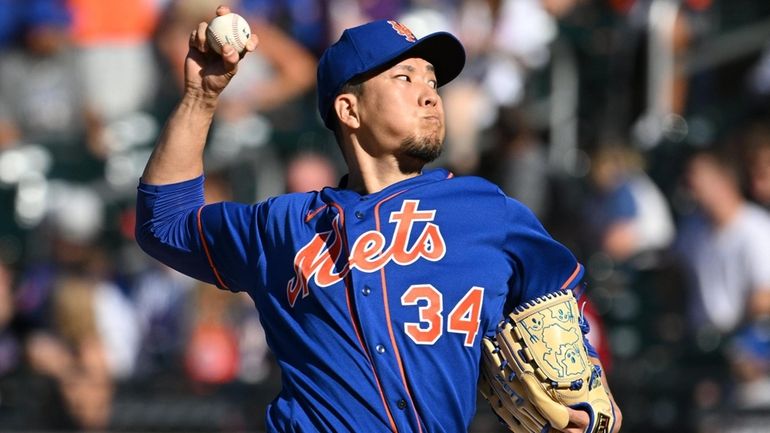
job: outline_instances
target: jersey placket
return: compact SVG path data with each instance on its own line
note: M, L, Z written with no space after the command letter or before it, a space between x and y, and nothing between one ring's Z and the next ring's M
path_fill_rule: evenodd
M422 430L403 375L395 340L392 336L392 324L389 320L384 291L386 288L382 269L371 271L352 266L349 272L349 283L356 310L357 324L379 380L388 406L399 432L418 432ZM378 204L394 196L394 194L378 202L370 198L355 202L346 207L345 212L348 217L344 229L349 242L349 254L357 239L369 231L376 231ZM393 239L388 234L393 232L385 228L379 227L386 240L382 251L386 252ZM385 218L380 224L388 224Z

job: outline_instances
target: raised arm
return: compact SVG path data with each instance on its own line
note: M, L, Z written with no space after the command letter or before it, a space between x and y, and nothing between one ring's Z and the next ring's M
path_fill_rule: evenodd
M206 35L207 23L203 22L190 34L189 49L185 62L185 83L183 97L168 120L142 175L142 181L147 184L159 185L175 183L195 178L203 173L203 152L208 132L216 109L219 96L237 71L240 56L233 47L225 44L220 57L207 46ZM259 42L257 36L253 33L246 46L246 51L253 51ZM217 16L230 13L230 8L221 5L216 11Z

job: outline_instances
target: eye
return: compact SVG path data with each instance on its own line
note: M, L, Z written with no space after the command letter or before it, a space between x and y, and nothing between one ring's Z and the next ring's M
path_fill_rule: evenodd
M437 89L438 85L436 80L429 80L428 82L430 86L434 89Z
M411 78L407 75L401 74L402 75L397 75L395 78L402 81L411 82Z

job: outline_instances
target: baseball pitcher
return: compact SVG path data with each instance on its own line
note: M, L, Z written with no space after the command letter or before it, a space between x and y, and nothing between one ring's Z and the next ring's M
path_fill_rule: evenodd
M202 153L220 93L237 71L239 54L227 44L217 56L206 44L206 22L191 32L184 95L166 125L138 186L137 241L148 254L186 274L226 290L247 292L255 302L270 346L282 371L282 390L266 410L268 432L467 432L476 408L477 385L512 431L617 432L621 415L610 398L593 350L585 347L584 330L571 290L579 285L584 269L566 248L551 238L529 210L482 178L456 177L444 170L423 170L424 165L439 156L445 134L444 113L438 88L455 78L464 67L465 55L461 42L448 33L435 33L419 39L399 22L382 20L346 30L319 60L317 79L319 115L336 137L349 169L338 186L319 191L279 196L257 204L221 203L204 205ZM254 51L258 38L252 35L245 50ZM216 14L229 13L229 8L219 7Z

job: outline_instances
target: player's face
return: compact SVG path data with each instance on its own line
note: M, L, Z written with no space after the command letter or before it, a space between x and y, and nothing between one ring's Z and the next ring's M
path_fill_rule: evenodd
M430 63L420 58L410 58L402 61L365 82L363 94L359 101L359 111L362 128L361 133L366 145L374 147L370 152L392 154L416 159L423 162L430 162L439 156L445 134L444 115L442 102L437 90L437 83L434 68Z
M730 179L726 173L718 167L716 162L707 157L699 156L690 161L686 175L686 181L693 199L700 205L708 209L722 205L721 201L725 193L733 187Z

